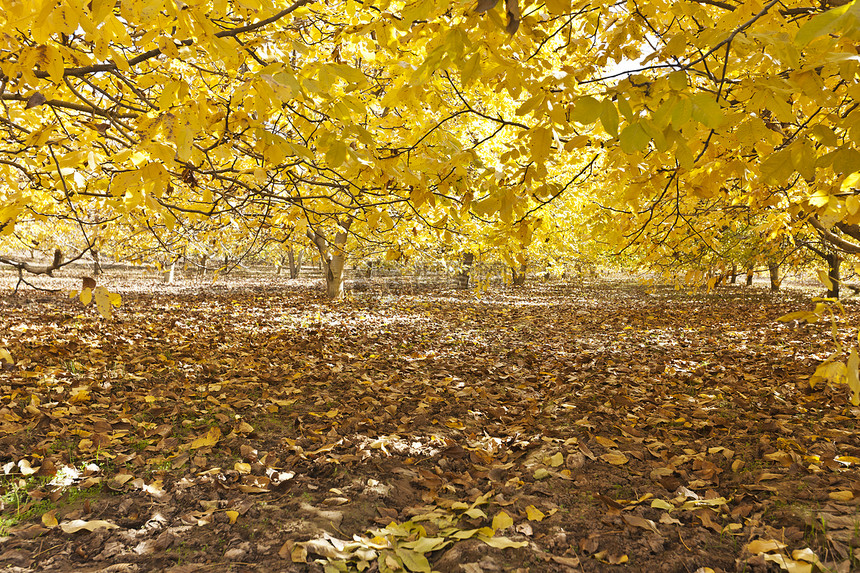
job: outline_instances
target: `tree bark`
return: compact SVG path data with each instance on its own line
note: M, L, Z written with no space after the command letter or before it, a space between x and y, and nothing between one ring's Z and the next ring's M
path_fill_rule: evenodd
M464 252L462 256L462 264L460 272L455 277L455 284L457 289L468 289L469 287L471 269L474 263L474 254L470 252Z
M178 259L173 259L170 264L169 270L164 272L164 282L167 284L174 284L176 263Z
M730 284L736 284L738 272L737 266L738 265L733 263L731 268L730 275Z
M347 257L345 250L348 234L348 230L352 223L352 218L343 221L338 221L339 229L335 235L334 242L330 243L323 233L308 228L307 235L320 252L320 257L326 282L326 297L333 300L343 297L343 272Z
M299 251L297 257L292 246L291 246L288 253L288 259L290 275L290 279L295 279L299 277L302 261L304 251Z
M515 267L511 267L512 275L512 286L520 286L524 285L526 279L526 275L527 265L524 263L520 265L519 270Z
M840 266L843 259L836 253L829 253L826 257L828 265L828 277L831 282L832 288L828 290L827 297L839 299L840 295Z
M99 251L92 248L91 254L93 261L93 276L96 277L102 273L102 269L100 264Z
M769 262L768 267L770 279L770 289L773 291L780 291L781 280L779 270L779 263Z
M746 282L746 286L750 286L753 284L754 274L754 268L750 266L747 270Z

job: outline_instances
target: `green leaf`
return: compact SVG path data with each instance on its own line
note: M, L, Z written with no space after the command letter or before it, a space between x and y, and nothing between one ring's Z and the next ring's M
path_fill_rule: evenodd
M684 89L688 86L688 81L686 72L679 70L671 72L668 76L668 81L671 88L679 91Z
M621 132L620 137L621 148L626 153L631 154L637 152L644 151L647 147L650 139L645 131L639 123L635 123L626 126Z
M596 121L600 118L602 113L604 104L591 96L584 96L575 101L573 112L571 114L571 119L576 122L582 124L590 124Z
M600 117L601 122L605 131L610 135L614 137L618 137L619 117L618 112L613 102L607 99L602 102Z

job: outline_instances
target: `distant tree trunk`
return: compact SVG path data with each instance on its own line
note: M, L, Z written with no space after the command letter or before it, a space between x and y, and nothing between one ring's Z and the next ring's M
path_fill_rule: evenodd
M339 223L339 230L335 233L334 243L329 243L325 235L318 231L314 231L309 228L306 233L319 251L324 274L326 281L326 295L329 299L334 300L343 297L343 273L347 256L345 249L348 236L348 230L352 222L351 218Z
M520 265L519 270L515 267L511 267L512 275L512 286L520 286L524 285L526 279L526 275L527 265L524 263Z
M206 255L201 255L201 262L200 267L199 274L201 277L205 277L206 273L206 267L208 263L208 256Z
M747 270L746 282L746 286L750 286L753 284L754 274L755 276L754 268L750 266Z
M366 263L368 264L367 265L365 271L365 278L370 280L373 276L373 261L371 260Z
M470 274L474 261L474 254L470 252L464 252L462 256L462 264L460 272L455 277L455 287L461 289L469 289Z
M770 287L772 291L780 291L781 280L779 270L779 263L769 262L768 267L770 279Z
M100 264L99 251L92 248L91 254L93 261L93 276L96 277L102 273L102 269Z
M164 272L164 282L167 284L174 284L175 276L175 269L178 258L174 258L170 264L169 270Z
M732 284L736 284L737 278L738 273L737 264L733 263L731 268L730 275L730 283Z
M832 288L827 291L827 297L839 299L840 293L840 269L842 258L836 253L829 253L826 257L828 265L828 278L831 280Z
M300 250L297 257L296 255L292 246L291 246L288 253L288 259L290 274L290 278L294 279L298 278L300 272L302 261L304 251Z

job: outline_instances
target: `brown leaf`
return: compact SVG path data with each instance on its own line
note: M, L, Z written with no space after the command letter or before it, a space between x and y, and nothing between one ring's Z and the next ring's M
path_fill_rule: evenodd
M497 4L498 0L478 0L477 7L476 5L475 13L482 13L487 11L493 8Z
M518 4L518 0L506 0L506 7L508 19L508 23L505 30L511 35L512 35L518 30L521 19L521 12Z
M35 92L28 98L24 109L30 109L44 104L48 101L45 96L39 92Z

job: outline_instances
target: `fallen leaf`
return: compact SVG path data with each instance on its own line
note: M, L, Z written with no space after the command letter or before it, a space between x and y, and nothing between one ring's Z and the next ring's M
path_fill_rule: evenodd
M497 531L503 530L513 525L514 521L508 513L502 510L494 516L492 523L492 528Z
M199 437L192 442L190 446L191 449L197 449L205 447L211 447L217 444L221 436L221 431L218 426L214 426L209 429L207 433Z
M747 544L746 549L753 555L778 551L786 547L785 544L773 539L769 540L757 539Z
M627 463L629 459L627 456L620 452L609 452L600 456L602 460L613 465L622 465Z
M527 519L531 521L541 521L546 517L544 513L533 505L528 505L525 510Z
M622 517L626 523L632 526L642 528L651 531L656 534L660 535L660 532L656 525L653 521L635 515L623 514Z
M94 531L101 528L110 529L118 529L118 526L107 521L101 520L83 521L85 520L78 519L60 523L59 526L65 533L75 533L83 530L90 531Z
M55 527L58 525L58 521L56 515L57 510L55 509L50 511L49 511L42 515L41 518L42 523L47 527Z

